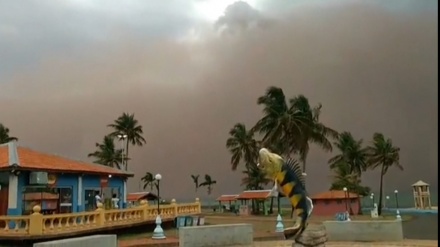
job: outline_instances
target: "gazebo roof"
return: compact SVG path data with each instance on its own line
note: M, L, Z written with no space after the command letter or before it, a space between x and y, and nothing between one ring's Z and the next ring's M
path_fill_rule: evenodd
M216 199L216 201L223 202L235 201L236 199L239 195L237 194L233 195L222 195Z
M248 191L244 191L235 199L242 200L261 199L266 199L273 196L272 190L246 190Z
M413 187L422 186L428 186L430 185L425 182L421 180L418 181L412 185Z

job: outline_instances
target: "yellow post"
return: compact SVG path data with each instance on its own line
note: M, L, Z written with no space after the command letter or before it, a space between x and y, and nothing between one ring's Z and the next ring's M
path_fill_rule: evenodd
M44 225L43 219L43 215L39 212L41 211L41 207L38 205L37 205L33 207L33 212L30 216L29 225L29 234L32 235L42 235L43 233L43 223Z
M97 207L96 211L99 212L98 218L97 222L98 226L104 226L105 222L105 214L103 206L103 204L99 202L97 203Z
M173 199L171 201L171 206L173 206L173 211L174 217L177 217L178 215L178 210L177 206L176 201L177 200Z
M197 213L201 214L200 213L202 212L201 207L201 203L199 198L196 198L195 203L196 201L197 207Z
M142 217L143 221L149 220L148 219L148 201L146 200L141 200L140 202L140 206L142 209Z

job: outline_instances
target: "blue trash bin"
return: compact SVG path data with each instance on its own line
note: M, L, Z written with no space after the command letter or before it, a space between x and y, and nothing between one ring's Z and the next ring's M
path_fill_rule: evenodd
M186 216L178 216L176 219L176 227L177 229L181 227L184 227L186 224Z
M185 226L192 226L193 222L193 217L191 216L186 216L186 221Z
M193 216L192 226L193 224L193 226L197 226L198 225L199 217L200 216Z

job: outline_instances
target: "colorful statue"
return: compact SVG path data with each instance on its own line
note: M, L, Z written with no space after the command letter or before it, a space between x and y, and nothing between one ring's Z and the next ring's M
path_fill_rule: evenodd
M259 151L259 162L258 167L263 170L267 178L275 180L275 185L273 190L279 190L288 198L292 205L297 216L296 221L293 227L287 228L284 231L284 235L286 239L292 238L297 239L303 232L306 228L308 223L307 222L313 209L312 200L307 195L305 188L304 178L301 169L298 164L298 163L291 159L285 160L280 156L264 148Z

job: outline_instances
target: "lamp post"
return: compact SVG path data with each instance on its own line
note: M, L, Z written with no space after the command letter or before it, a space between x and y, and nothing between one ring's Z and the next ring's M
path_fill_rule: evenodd
M345 187L343 187L345 202L345 208L348 213L348 209L347 194L347 188Z
M155 177L157 189L158 204L157 207L157 214L155 224L156 222L156 227L154 230L153 234L152 239L164 239L166 238L164 234L163 230L161 226L162 221L160 215L160 181L162 178L161 174L156 174Z
M374 193L371 193L370 198L372 201L372 207L374 208L375 201L375 197Z
M125 157L124 159L125 153L124 154L125 148L125 142L127 139L127 135L125 134L118 134L117 136L120 141L121 141L122 153L122 159L121 157L122 161L122 167L120 168L125 168L126 171L127 169L128 168L124 165Z
M390 198L389 196L386 196L386 199L384 203L384 208L387 208L389 204L388 203L388 202Z
M395 190L394 192L395 196L396 206L396 216L397 220L401 220L400 211L399 211L398 196L398 190Z

